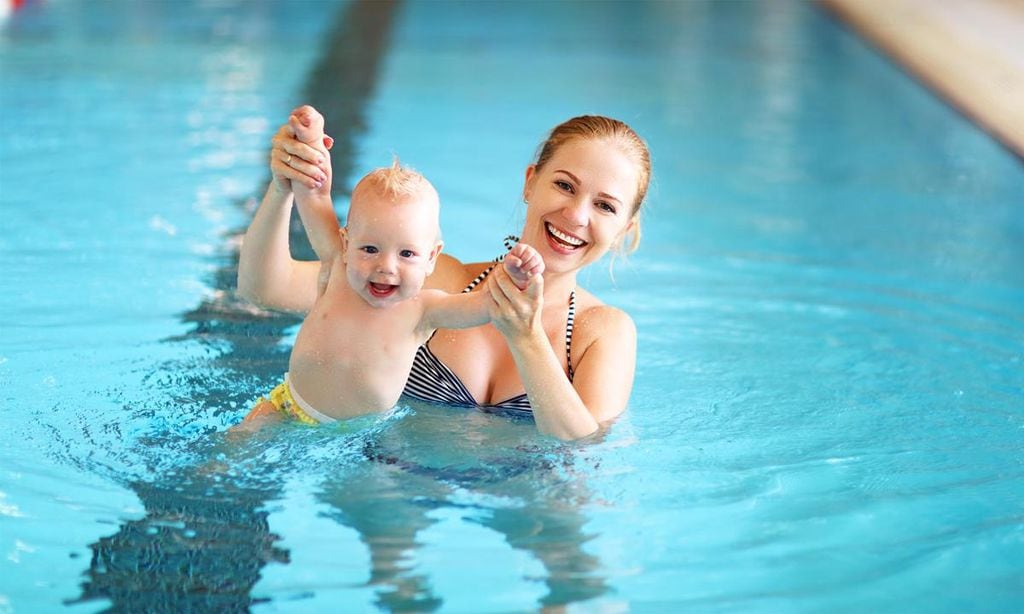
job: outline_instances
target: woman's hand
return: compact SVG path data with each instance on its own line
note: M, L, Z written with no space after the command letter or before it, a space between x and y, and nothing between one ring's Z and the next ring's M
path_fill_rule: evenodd
M313 189L330 174L330 160L328 152L333 145L333 138L324 135L322 150L300 141L296 137L296 128L300 125L308 125L312 118L319 117L319 112L307 105L294 109L286 124L282 125L273 138L270 159L270 166L273 177L273 185L280 193L289 193L292 189L291 181L299 181Z
M493 298L490 313L493 325L509 340L527 336L538 332L543 336L541 317L543 305L543 275L532 275L525 290L520 290L513 281L503 266L497 266L489 276L487 288Z

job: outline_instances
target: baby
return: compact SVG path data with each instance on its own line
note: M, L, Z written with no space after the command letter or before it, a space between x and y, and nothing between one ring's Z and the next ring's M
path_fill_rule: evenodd
M309 424L324 423L387 410L397 403L409 375L417 348L429 339L436 328L466 328L489 323L488 304L491 298L488 292L453 294L422 288L442 248L439 224L439 195L421 174L399 165L397 159L392 167L373 170L360 180L352 194L346 227L340 229L330 198L330 177L316 190L293 181L296 205L322 266L317 300L301 326L290 357L288 374L267 398L261 398L238 427L246 431L289 416ZM503 264L516 285L524 289L532 276L543 273L543 260L533 248L519 243L508 254ZM298 139L318 147L323 138L323 118L314 112L291 119Z

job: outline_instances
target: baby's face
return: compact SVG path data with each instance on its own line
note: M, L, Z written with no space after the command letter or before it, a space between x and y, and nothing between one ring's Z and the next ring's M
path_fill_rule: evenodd
M370 305L377 308L385 308L417 295L423 287L426 278L432 271L441 246L438 240L438 210L436 204L420 202L416 197L408 197L395 203L373 195L374 202L361 203L348 225L345 258L347 277L350 286Z

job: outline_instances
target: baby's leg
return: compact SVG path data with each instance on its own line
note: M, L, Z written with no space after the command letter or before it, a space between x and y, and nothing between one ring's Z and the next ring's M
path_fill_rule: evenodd
M269 401L264 399L257 403L253 408L240 423L233 426L227 430L229 435L238 434L253 433L258 431L265 426L273 423L280 422L284 417L274 404Z

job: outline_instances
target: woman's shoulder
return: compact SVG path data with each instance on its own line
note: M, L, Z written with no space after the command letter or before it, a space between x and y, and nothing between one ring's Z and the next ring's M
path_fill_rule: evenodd
M578 331L593 340L608 335L623 335L629 337L635 336L636 332L635 324L631 316L625 311L619 308L606 304L593 294L581 288L576 289L576 313L574 325Z

